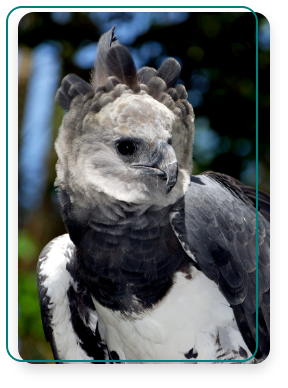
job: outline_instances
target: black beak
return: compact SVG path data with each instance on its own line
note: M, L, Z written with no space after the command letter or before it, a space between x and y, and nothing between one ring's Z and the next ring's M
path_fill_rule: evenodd
M168 194L177 182L178 170L178 164L177 160L176 155L173 148L169 144L165 142L161 142L157 148L159 148L151 154L155 154L154 158L146 161L146 159L144 163L131 164L131 167L136 168L140 168L144 170L146 175L152 175L157 176L161 179L167 180L166 187L166 193Z

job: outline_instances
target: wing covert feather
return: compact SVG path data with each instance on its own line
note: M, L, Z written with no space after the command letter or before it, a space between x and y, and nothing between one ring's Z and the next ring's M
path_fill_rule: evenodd
M255 327L256 307L256 218L255 202L250 199L256 197L252 188L247 188L239 182L222 174L209 173L205 175L191 178L191 184L185 195L182 212L178 209L171 219L172 225L184 249L192 253L200 269L207 276L215 282L232 307L240 331L251 352L255 353L256 341L256 331ZM264 209L263 215L259 209L258 218L258 303L259 321L259 342L257 358L267 357L269 350L269 318L270 304L268 295L270 287L270 269L269 246L270 239L269 226L269 196L265 193L260 195L265 201L265 205L259 200L259 207Z

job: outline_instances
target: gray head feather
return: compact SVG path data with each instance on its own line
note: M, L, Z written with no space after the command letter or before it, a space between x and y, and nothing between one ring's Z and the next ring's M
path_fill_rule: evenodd
M71 201L85 208L102 203L105 196L106 207L118 201L137 204L167 205L175 202L185 191L189 183L192 164L192 146L194 131L194 117L193 110L187 99L187 93L183 85L175 85L179 77L181 69L179 63L173 58L166 59L158 70L146 66L137 72L134 62L127 48L121 45L114 33L115 26L100 38L93 77L91 85L74 75L69 75L64 78L55 98L63 108L68 111L64 119L55 145L58 156L56 185L67 193ZM148 163L154 153L159 151L161 142L166 142L173 137L172 148L178 163L178 176L176 184L168 195L164 181L157 176L152 177L137 168L131 168L132 164L140 166L144 159ZM131 158L125 158L117 152L116 142L124 138L131 138L138 143L138 152Z

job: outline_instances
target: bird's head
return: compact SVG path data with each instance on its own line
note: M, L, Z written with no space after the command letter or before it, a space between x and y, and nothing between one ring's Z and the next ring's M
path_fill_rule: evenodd
M97 206L105 196L105 201L121 201L131 204L143 204L167 206L176 202L185 192L189 184L192 165L192 146L194 130L194 116L192 108L187 99L187 93L183 84L175 86L181 71L179 63L173 58L166 59L159 69L144 67L137 72L134 62L127 48L119 44L113 28L100 38L91 85L74 75L65 77L56 95L56 100L67 112L63 120L56 143L56 149L58 156L56 185L67 193L72 202L79 202Z

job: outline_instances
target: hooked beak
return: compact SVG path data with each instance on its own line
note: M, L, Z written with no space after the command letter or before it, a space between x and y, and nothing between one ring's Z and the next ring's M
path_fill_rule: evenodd
M178 170L178 164L177 160L176 155L173 148L169 144L165 142L161 142L159 145L156 156L151 160L143 161L143 163L131 164L131 167L136 168L141 168L146 175L150 175L157 176L161 179L166 179L166 194L168 194L177 182Z

